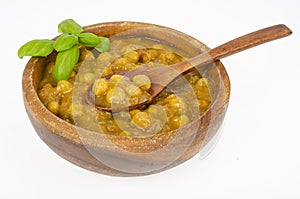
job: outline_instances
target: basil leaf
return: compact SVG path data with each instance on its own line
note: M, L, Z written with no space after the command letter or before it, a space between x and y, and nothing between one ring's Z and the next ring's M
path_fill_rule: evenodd
M66 50L70 48L76 44L77 44L78 40L78 37L74 35L67 34L63 34L61 35L57 38L57 39L54 44L54 49L59 52L62 51Z
M92 33L81 33L79 36L79 42L83 45L89 47L95 47L101 43L102 39L96 35Z
M79 34L83 31L82 27L72 19L67 19L63 21L58 25L58 32L62 33Z
M44 39L42 40L32 40L26 43L22 46L20 48L18 51L18 55L21 59L22 58L25 56L40 56L45 57L49 55L54 49L53 47L54 41L52 40Z
M57 81L64 80L68 80L71 73L73 69L77 63L79 59L79 54L80 54L78 45L74 45L74 46L67 50L59 52L56 58L55 66L52 72L52 75L56 82Z
M100 44L98 44L95 48L96 50L102 53L103 52L105 52L109 50L110 42L110 40L108 38L104 37L98 37L102 39L101 40Z

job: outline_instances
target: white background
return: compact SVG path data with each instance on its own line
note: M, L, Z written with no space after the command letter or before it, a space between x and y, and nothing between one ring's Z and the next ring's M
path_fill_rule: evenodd
M0 115L1 119L0 132L0 198L46 198L153 198L300 198L300 130L299 126L300 98L299 92L300 80L299 76L300 38L300 4L298 0L255 0L243 1L239 0L217 1L212 0L200 1L185 0L181 1L129 1L102 0L66 1L5 0L1 3L0 10L1 61L0 72L1 104ZM57 24L66 18L73 18L82 26L103 22L128 20L154 23L174 28L193 36L212 47L246 33L268 26L283 23L290 27L294 32L292 36L246 51L223 60L231 79L232 89L230 103L221 135L213 151L204 160L200 154L178 167L152 176L129 178L112 177L94 173L75 166L61 158L49 149L35 133L27 117L22 100L21 78L23 70L28 58L21 60L17 58L17 50L24 43L33 39L52 38L57 35Z

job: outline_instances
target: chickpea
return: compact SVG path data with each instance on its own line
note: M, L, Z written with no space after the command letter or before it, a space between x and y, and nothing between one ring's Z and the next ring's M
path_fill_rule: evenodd
M63 103L62 102L59 110L59 116L65 120L71 121L73 119L72 116L72 108L71 104L70 104L66 102Z
M102 79L97 79L95 80L93 85L92 88L93 93L98 96L104 94L106 91L108 87L108 84L104 78L100 78Z
M120 64L112 64L108 67L114 72L116 71L125 70L123 69L124 65Z
M114 72L113 71L111 67L107 67L103 69L102 72L102 76L105 76L110 74Z
M166 52L165 56L167 60L173 61L175 58L176 57L174 53L169 53L171 52L167 53Z
M181 61L176 55L176 54L170 52L166 52L166 53L161 54L158 59L159 59L159 63L161 64L168 65L176 63Z
M208 83L208 80L205 78L200 78L196 83L196 85L194 86L198 87L196 88L207 87Z
M168 119L167 114L163 106L159 105L150 105L147 110L147 111L153 120L156 120L157 124L161 124L160 126L166 123L167 119Z
M159 56L159 51L154 49L150 49L146 51L151 55L149 56L153 57L151 58L154 59Z
M137 67L134 63L129 63L123 66L125 67L122 69L126 70L130 70L133 69Z
M142 112L138 109L134 109L129 112L131 117L132 117L139 112Z
M124 65L130 63L130 61L128 59L120 57L120 58L115 59L113 62L113 64L118 65Z
M130 84L126 86L125 89L126 93L130 96L128 97L137 97L142 95L142 90L138 87L136 85Z
M179 116L175 116L171 118L170 122L171 126L175 129L180 127L190 122L188 117L185 115L181 115Z
M139 87L144 90L149 90L151 86L151 82L149 77L145 75L137 75L133 77L132 81Z
M200 111L202 112L205 112L210 104L210 101L206 100L203 100L202 99L198 100L198 102L200 107Z
M60 80L57 84L57 90L62 94L68 93L68 92L72 91L73 86L69 81L65 80Z
M51 101L58 101L58 99L59 95L58 97L59 91L58 93L57 89L53 88L51 84L49 83L45 84L38 92L38 94L42 102L46 105Z
M97 58L97 60L98 62L111 63L113 60L114 59L112 54L108 52L104 52L100 54L99 55Z
M129 104L133 104L131 105L137 104L141 101L140 98L140 96L128 96L129 98ZM143 105L139 108L143 109ZM142 94L141 96L143 96Z
M70 105L71 107L72 101L72 92L69 92L61 96L60 100L60 104L61 108L68 109L69 107Z
M59 107L59 103L56 101L52 101L50 102L49 102L47 106L48 110L50 110L53 114L58 115L60 106Z
M201 78L197 75L192 75L194 76L190 76L188 80L190 84L194 84Z
M80 75L79 80L80 82L90 84L92 83L95 77L96 76L92 73L84 73Z
M137 127L143 128L144 129L148 129L146 128L150 127L151 123L151 118L148 113L144 112L139 112L135 114L132 119L131 123Z
M55 84L56 86L56 83L54 79L53 78L52 74L48 74L46 75L45 75L43 79L40 81L39 86L41 88L45 85L49 83L54 86Z
M181 101L177 98L173 99L172 98L169 102L170 107L173 107L171 108L177 110L181 108L182 108L183 105L182 105Z
M134 63L137 63L139 60L139 56L138 52L134 51L130 51L132 52L129 52L123 55L123 57L127 59L128 60L129 60Z
M170 100L174 99L177 99L177 96L174 94L172 94L168 96L164 99L165 104L166 102L167 104Z
M95 58L93 53L89 50L85 49L87 48L82 48L80 53L80 57L79 60L81 61L90 60L94 60L94 58Z
M120 82L120 81L124 82L129 81L129 78L121 75L115 74L116 75L112 75L110 78L111 81L114 82Z
M111 104L114 103L120 104L124 104L125 100L126 100L127 96L125 92L122 88L118 87L115 87L109 90L108 91L106 95L106 101Z
M182 115L180 116L181 122L181 126L188 124L190 121L189 117L186 115Z
M197 98L200 99L209 100L210 102L211 97L208 91L208 89L209 88L205 87L201 90L200 89L196 91Z
M186 113L187 109L187 107L185 103L182 99L178 97L174 94L172 94L167 97L167 98L164 99L163 104L165 108L166 112L168 116L168 117L172 117L180 113Z
M166 114L163 106L159 105L150 105L147 110L148 112L151 116L152 117L163 117L165 116L166 118Z
M104 111L96 111L96 117L99 123L100 122L101 122L112 119L112 114L110 112Z

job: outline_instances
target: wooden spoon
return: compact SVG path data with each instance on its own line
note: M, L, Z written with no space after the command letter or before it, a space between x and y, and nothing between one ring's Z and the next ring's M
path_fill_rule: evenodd
M137 108L141 106L149 103L159 94L163 91L165 87L180 75L196 67L197 68L201 67L213 62L242 51L256 46L267 42L285 37L293 33L289 28L282 24L279 24L247 34L223 44L207 52L202 53L196 56L182 62L171 65L167 67L163 66L155 67L147 67L139 68L124 72L124 70L121 74L130 78L138 74L142 74L147 75L150 79L152 84L149 93L151 94L150 98L137 104L130 105L129 107L106 107L95 104L95 103L91 96L91 89L89 89L86 98L87 104L94 105L96 109L113 112L118 112L124 110L131 110Z

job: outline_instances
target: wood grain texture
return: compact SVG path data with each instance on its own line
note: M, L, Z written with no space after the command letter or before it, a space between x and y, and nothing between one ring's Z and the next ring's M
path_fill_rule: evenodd
M200 73L210 80L211 84L209 85L212 96L212 103L208 111L199 119L177 130L162 134L157 134L150 137L124 137L100 134L77 127L61 119L50 112L40 101L37 94L37 89L44 67L55 55L52 55L47 58L31 58L24 70L22 83L24 104L30 120L35 130L40 137L52 150L65 159L83 168L103 174L117 176L133 176L148 175L166 170L184 162L198 153L205 144L217 133L225 115L228 104L230 92L230 85L229 78L224 67L220 61L213 63L214 66L201 67ZM185 51L192 56L210 50L203 43L181 32L168 28L151 24L132 22L115 22L98 24L85 27L85 31L92 32L100 36L110 36L129 30L140 28L156 28L163 29L166 34L153 35L147 31L142 34L167 42ZM172 38L166 35L172 35Z

